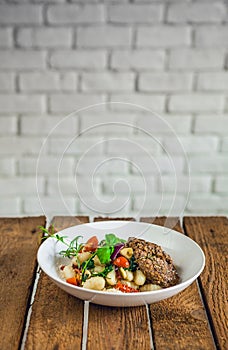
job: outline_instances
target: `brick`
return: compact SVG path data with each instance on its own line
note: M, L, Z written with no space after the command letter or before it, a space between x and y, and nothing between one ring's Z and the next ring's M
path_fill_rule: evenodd
M226 5L221 2L208 3L202 2L197 2L195 3L171 3L168 7L168 13L167 18L168 22L175 23L184 23L188 22L193 23L204 23L202 22L208 23L208 22L212 23L216 23L221 22L225 19L226 11Z
M132 73L117 73L102 72L98 73L83 73L82 76L82 81L81 83L82 91L96 91L100 92L119 91L132 91L134 88L134 74Z
M47 14L48 22L52 24L78 24L93 23L97 23L104 22L104 6L99 4L97 5L91 5L87 4L82 6L71 4L67 4L65 5L59 5L49 6Z
M42 22L42 10L41 6L32 4L26 4L20 5L16 4L12 5L3 4L1 5L0 6L0 23L9 25L10 24L24 24L22 25L29 24L41 24Z
M156 155L161 151L158 142L152 138L148 136L144 135L144 137L142 136L132 136L127 138L121 138L121 137L109 139L107 141L105 148L108 155L116 156L137 155L141 157L145 154Z
M191 130L192 118L190 114L176 115L163 114L161 116L154 114L148 112L141 115L138 114L136 122L137 127L144 130L154 136L162 134L171 135L175 135L175 133L180 134L189 134Z
M183 48L179 49L171 49L169 57L169 69L187 70L200 69L198 70L218 69L222 69L224 65L224 51L219 50L207 49L190 49Z
M11 196L18 195L35 195L37 191L37 183L40 193L44 193L44 179L39 177L37 180L36 177L31 178L25 177L22 178L16 178L0 179L0 187L1 195L5 196L7 195Z
M98 154L98 155L103 153L104 145L105 144L101 137L92 137L86 138L88 137L75 137L70 140L70 141L66 138L55 137L49 138L48 142L49 146L49 153L53 155L58 154L62 156L75 155L89 157L91 153L91 155Z
M15 159L7 157L8 158L1 158L0 161L0 175L3 176L11 176L15 175L16 169Z
M94 27L86 27L78 28L77 33L77 45L80 47L89 47L93 48L108 47L123 47L125 48L130 46L131 42L132 35L131 28L125 26L121 27L111 26L98 26Z
M176 138L171 137L167 137L164 141L164 149L167 153L172 155L175 154L183 154L183 151L187 153L187 154L196 153L204 153L208 154L209 153L217 150L218 148L218 138L214 136L194 136L190 135L192 136L183 136Z
M224 137L222 141L222 150L223 152L227 152L228 150L228 137Z
M30 51L11 50L9 51L1 51L0 54L0 69L21 69L26 70L37 69L41 69L45 68L46 64L45 59L46 61L46 56L44 52Z
M50 111L52 112L56 112L71 113L83 107L88 107L92 105L98 104L105 101L104 97L103 95L93 94L54 94L50 96Z
M169 111L174 112L207 112L222 111L224 107L224 99L222 95L210 94L202 94L198 93L199 94L181 94L171 96L169 103Z
M189 199L187 205L187 210L192 213L199 213L204 213L207 215L218 213L218 211L221 206L221 199L218 195L210 194L205 194L199 193L201 194L192 194Z
M12 136L8 137L1 137L0 140L0 155L6 156L7 155L30 155L34 154L38 155L42 146L43 142L43 138L25 137L21 137Z
M216 47L220 47L224 48L224 47L228 48L228 28L227 24L222 26L208 26L198 27L195 32L195 40L196 46L203 47L211 47L209 46Z
M199 90L212 91L228 91L228 72L222 71L224 72L208 73L201 73L198 75L197 84L197 89Z
M217 176L219 177L216 177L215 182L215 192L220 193L228 193L228 177L221 176Z
M72 177L64 177L60 176L62 177L58 179L56 178L49 178L47 182L47 191L48 195L56 195L60 194L65 195L79 195L83 197L85 195L91 195L93 194L93 190L97 193L101 193L100 184L100 180L96 178L94 179L90 178L86 178L83 176L77 176L75 179L72 175Z
M17 42L19 46L27 48L33 47L36 48L59 48L63 47L63 48L72 46L73 38L73 31L69 28L51 28L46 27L42 28L19 28L17 34Z
M161 176L161 174L178 174L183 172L184 168L184 160L182 156L176 155L171 157L170 159L168 155L160 155L154 156L152 157L145 153L144 155L138 156L131 156L131 170L133 174L138 174L140 169L140 173L144 175L149 174L157 174L157 176Z
M153 24L157 22L161 22L161 21L163 17L163 8L160 4L146 5L140 5L130 4L124 5L120 4L115 4L108 7L108 21L114 23L151 23Z
M175 27L171 26L167 26L163 26L145 27L139 27L137 32L136 45L139 47L168 47L189 46L191 43L191 32L189 27L185 26L177 26Z
M21 203L19 198L8 198L8 196L0 198L0 216L5 216L9 217L21 214Z
M154 92L183 91L187 91L192 89L193 81L193 76L192 74L170 73L163 72L161 73L141 73L139 77L138 87L140 92L141 91L147 92L149 91Z
M92 176L95 172L97 176L103 177L104 175L111 174L127 174L129 171L130 166L129 161L129 159L124 157L119 158L101 155L96 155L96 157L89 155L86 154L86 156L82 158L81 158L77 161L77 165L75 168L75 174L82 175L87 174L87 176Z
M36 95L8 94L6 95L0 95L0 113L28 113L32 112L36 113L43 112L45 109L45 99L43 95Z
M78 133L78 122L77 118L66 118L62 117L46 116L40 117L38 116L34 117L26 116L21 117L21 135L32 135L36 136L37 134L48 135L61 135L59 136L66 135L74 135Z
M51 176L67 175L69 176L74 174L75 162L73 157L63 157L62 160L60 156L53 157L55 156L45 156L39 157L23 156L23 158L20 158L18 163L19 175L35 175L36 173L40 176L46 175Z
M13 33L12 28L0 28L0 48L8 48L12 47L13 41Z
M227 134L228 126L228 115L214 115L210 116L206 115L202 115L200 116L196 116L194 128L194 133L203 134L212 134L225 135Z
M163 193L174 193L175 191L178 193L183 193L188 194L189 190L191 192L189 193L209 192L211 191L212 181L212 177L208 175L198 176L193 175L189 176L185 175L178 175L178 177L169 175L164 175L159 179L158 184L158 191Z
M1 73L0 71L0 90L1 92L6 91L13 91L15 88L15 79L13 74L11 73Z
M0 117L0 135L12 135L17 133L17 118L14 116L8 116L6 117Z
M52 91L71 90L75 90L76 86L76 74L72 72L65 73L61 73L46 71L42 72L22 73L19 76L19 87L21 91L32 92L36 91L39 92Z
M75 215L76 211L75 209L76 201L72 196L64 197L64 202L63 199L59 196L50 198L42 196L39 199L36 195L36 197L28 197L24 199L24 213L30 215L46 215L48 220L50 221L54 215Z
M213 155L211 152L210 157L205 157L205 155L200 155L189 157L189 163L190 169L193 173L197 174L197 173L218 174L228 173L228 159L227 155L213 153Z
M86 69L91 70L99 68L105 68L106 64L106 52L103 50L69 50L67 51L56 51L51 54L50 59L50 63L52 67L57 68L63 68Z
M142 112L144 108L149 108L153 111L156 112L160 112L164 110L165 104L165 96L156 94L152 95L139 93L135 93L133 94L112 94L110 98L110 100L112 103L110 107L114 110L127 110L140 111Z
M133 193L131 194L144 193L148 187L152 191L156 190L155 180L152 176L148 177L136 176L129 175L125 176L121 175L122 176L109 176L103 179L102 180L102 184L105 193L110 194L120 195L123 194L130 194L131 191Z
M154 69L159 70L164 68L165 60L165 52L162 50L130 50L132 51L126 50L116 50L112 53L111 60L111 67L115 69L128 69L147 70Z

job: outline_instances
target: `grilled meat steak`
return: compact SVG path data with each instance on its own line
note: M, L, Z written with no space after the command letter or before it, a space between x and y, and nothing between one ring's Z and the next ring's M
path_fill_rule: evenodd
M179 277L175 267L171 258L167 253L165 253L159 245L149 242L144 241L146 240L135 238L129 238L127 245L132 248L137 263L140 269L145 275L148 281L154 284L160 285L161 287L166 288L175 285L179 282Z

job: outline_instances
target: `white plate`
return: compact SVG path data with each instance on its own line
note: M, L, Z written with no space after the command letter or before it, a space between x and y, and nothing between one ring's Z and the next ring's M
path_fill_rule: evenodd
M68 284L60 278L58 271L58 266L61 258L58 253L67 247L53 238L49 238L43 242L38 251L38 262L43 271L53 280L56 285L68 293L81 299L90 301L96 304L100 304L110 306L135 306L157 302L170 297L178 293L187 287L199 276L203 269L205 264L205 257L203 251L194 241L183 234L181 234L176 231L159 226L145 223L121 221L104 221L94 223L84 224L68 228L62 231L58 232L59 235L68 236L70 240L79 235L83 235L83 242L86 242L91 236L96 235L99 241L102 240L107 233L113 233L118 236L127 240L130 237L138 237L162 246L165 251L170 254L176 266L181 279L180 283L172 287L151 292L129 293L118 293L95 291L86 289Z

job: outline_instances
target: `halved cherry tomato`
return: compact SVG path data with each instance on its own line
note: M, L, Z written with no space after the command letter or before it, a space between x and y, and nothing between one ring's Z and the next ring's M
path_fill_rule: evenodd
M122 256L118 257L113 261L113 264L119 267L128 268L130 265L129 261L126 258Z
M86 252L92 252L96 251L99 241L98 243L98 238L95 236L92 237L88 240L83 248L83 251Z
M115 288L125 293L129 293L138 292L140 291L136 289L128 286L124 284L123 284L120 282L118 282L115 286Z
M67 279L66 278L66 282L70 284L75 285L77 286L78 284L77 278L76 277L72 277Z

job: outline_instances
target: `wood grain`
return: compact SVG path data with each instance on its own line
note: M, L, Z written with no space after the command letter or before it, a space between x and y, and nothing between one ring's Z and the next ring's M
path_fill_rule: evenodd
M214 344L208 324L205 311L198 291L197 284L193 283L192 285L182 292L172 298L150 305L152 329L155 347L157 350L162 349L198 349L214 349ZM179 221L175 218L159 217L161 218L142 218L142 221L172 228L182 233L182 230Z
M26 342L25 349L42 349L48 350L59 349L57 350L74 349L76 350L81 348L83 319L83 301L69 295L60 289L43 273L41 273L33 306L32 311L31 319ZM88 217L55 217L52 221L52 223L57 230L83 223L88 223Z
M0 350L18 349L21 341L24 325L24 321L26 318L28 305L30 298L37 264L36 257L38 246L38 225L45 225L45 216L40 217L20 218L1 218L0 221L0 272L0 311L1 327Z
M121 308L107 307L98 305L90 304L89 314L88 335L88 350L102 350L113 349L111 350L120 349L118 350L127 349L136 349L134 350L142 349L144 350L151 349L149 330L146 307L144 306L131 308ZM109 218L103 218L103 220L107 220ZM102 221L100 217L98 221ZM117 219L122 220L122 217Z
M184 227L188 236L196 241L201 247L205 253L206 261L206 265L203 272L200 277L200 285L202 289L204 300L208 310L209 317L216 340L216 344L219 349L228 349L228 322L227 291L228 271L227 267L228 247L228 219L225 217L184 217Z

